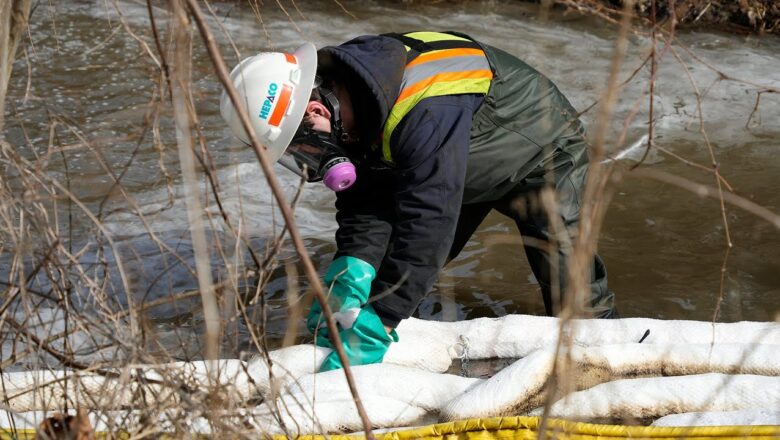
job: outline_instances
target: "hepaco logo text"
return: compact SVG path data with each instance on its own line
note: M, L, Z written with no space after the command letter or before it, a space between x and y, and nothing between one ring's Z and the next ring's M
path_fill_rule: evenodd
M268 88L267 95L260 110L259 117L262 119L267 119L270 113L277 95L278 85L275 83L271 83Z

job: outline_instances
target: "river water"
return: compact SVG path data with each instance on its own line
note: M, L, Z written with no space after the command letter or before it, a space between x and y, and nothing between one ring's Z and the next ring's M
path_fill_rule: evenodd
M122 183L150 229L193 267L170 109L160 112L159 138L163 146L156 149L150 132L139 144L137 137L154 92L157 70L140 41L154 49L145 2L70 1L39 4L34 11L27 54L17 59L7 105L6 136L26 158L45 153L49 140L49 117L58 118L58 139L69 148L48 158L43 167L50 175L69 182L71 190L95 212L127 251L134 297L151 300L193 289L198 285L191 273L152 241L136 209L115 191L101 207L112 181L92 149L99 150L116 173L124 171ZM710 320L722 291L721 321L780 319L780 230L749 212L727 204L726 217L733 246L729 253L719 201L626 171L613 185L614 195L598 242L622 316ZM211 23L231 67L239 59L223 34L228 32L243 57L265 49L292 50L307 39L320 46L339 43L360 34L423 29L455 29L515 54L551 78L579 110L584 110L602 95L607 80L617 29L601 20L554 12L542 21L537 6L515 2L459 2L424 6L369 1L344 4L344 10L336 2L267 3L258 10L229 3L215 3ZM723 177L740 196L779 214L780 95L764 93L754 113L758 90L780 87L780 39L769 36L743 36L699 30L678 31L678 43L661 60L654 95L655 145L691 162L711 167L710 153L699 129L695 86L699 90L705 129ZM511 221L492 213L458 258L443 271L435 290L419 309L420 317L450 320L518 313L543 314L543 305ZM200 124L220 181L222 201L261 253L281 221L269 190L251 152L233 137L217 113L220 87L197 35L193 51L193 91ZM317 184L305 186L295 217L321 273L335 250L333 195ZM645 67L622 89L607 139L615 154L647 133L649 69ZM171 306L153 310L162 339L174 346L188 339L197 346L198 313ZM275 271L264 297L268 304L269 336L279 335L285 329L287 277L283 268ZM654 149L642 167L715 186L713 174ZM647 35L633 34L621 70L621 82L641 65L650 47ZM75 220L73 242L89 243L93 231L88 222ZM289 196L294 193L298 181L281 167L276 170ZM625 169L643 154L642 148L623 153L619 166ZM281 263L296 265L295 254L287 246L281 253ZM155 13L165 38L167 11L156 6ZM582 116L592 131L595 127L597 107ZM224 223L212 223L213 238L224 235ZM76 128L92 147L86 148L65 124ZM239 347L246 338L243 322L238 324ZM67 219L65 204L59 204L61 222ZM86 260L100 248L93 246L84 253ZM625 127L626 142L615 145Z

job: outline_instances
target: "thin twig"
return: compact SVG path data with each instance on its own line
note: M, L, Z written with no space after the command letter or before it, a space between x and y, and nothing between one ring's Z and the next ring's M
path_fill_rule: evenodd
M745 198L729 192L722 192L720 188L697 183L693 182L682 177L658 170L646 168L648 169L639 169L631 173L639 176L652 178L659 181L671 184L680 188L685 189L694 194L704 197L715 198L722 201L744 210L766 221L774 227L780 230L780 215L775 213L768 209Z
M150 19L150 27L151 27L157 50L160 56L161 71L168 86L169 99L173 102L172 89L170 79L170 70L168 66L164 51L163 51L153 11L153 7L150 0L146 1L148 14Z
M318 275L309 257L304 243L296 226L294 217L284 194L278 182L264 147L257 139L246 111L238 94L230 80L228 72L210 29L206 24L199 6L196 0L186 0L192 15L201 33L218 76L240 118L242 126L249 137L250 143L262 167L269 185L278 202L297 252L301 259L307 276L317 299L320 303L327 321L329 336L343 366L344 373L359 414L363 423L366 436L372 439L374 438L369 419L360 399L355 382L349 367L349 361L342 346L336 323L329 305L325 298L322 285Z

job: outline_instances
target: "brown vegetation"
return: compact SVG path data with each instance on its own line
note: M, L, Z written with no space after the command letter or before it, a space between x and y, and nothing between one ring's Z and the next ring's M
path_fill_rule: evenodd
M716 26L724 29L738 32L763 33L780 33L780 2L773 0L634 0L634 13L643 18L653 22L653 14L656 21L661 22L675 20L678 26ZM625 0L553 0L553 3L584 12L612 16L618 16L623 7Z

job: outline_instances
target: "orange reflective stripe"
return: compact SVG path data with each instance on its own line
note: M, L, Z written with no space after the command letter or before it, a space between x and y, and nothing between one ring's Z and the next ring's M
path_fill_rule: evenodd
M474 56L479 55L484 56L484 52L480 49L463 48L457 49L447 49L436 51L423 53L416 57L416 58L406 65L407 68L423 63L450 57L461 56Z
M466 79L492 79L493 75L492 71L488 69L480 69L482 70L477 70L457 72L447 72L434 75L419 81L409 86L402 90L396 102L397 103L402 101L408 97L426 88L435 82L445 82Z
M293 64L297 64L297 61L295 57L291 54L285 53L286 61L289 63Z
M286 112L289 105L290 99L292 92L292 88L288 85L283 85L280 95L278 97L278 101L276 106L269 120L269 124L273 126L279 126L280 123Z

